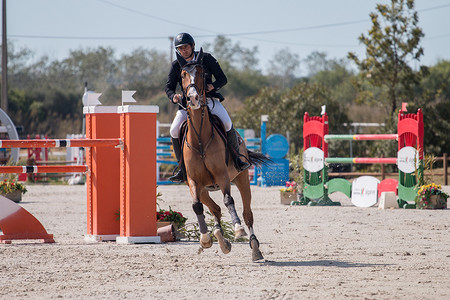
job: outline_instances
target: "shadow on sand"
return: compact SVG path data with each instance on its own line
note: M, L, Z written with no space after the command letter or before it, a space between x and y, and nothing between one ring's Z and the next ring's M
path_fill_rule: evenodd
M266 261L261 264L269 266L286 267L306 267L319 266L328 267L349 268L373 267L376 266L386 266L389 264L374 264L358 263L342 261L332 260L316 260L312 261Z

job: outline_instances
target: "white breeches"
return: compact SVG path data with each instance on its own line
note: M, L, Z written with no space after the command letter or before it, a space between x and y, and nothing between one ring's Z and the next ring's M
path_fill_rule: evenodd
M232 122L226 110L223 106L219 100L213 100L209 98L207 100L207 104L212 114L218 116L222 122L227 132L232 128ZM178 110L170 128L170 134L172 138L179 138L180 128L183 122L187 120L187 112L184 110Z

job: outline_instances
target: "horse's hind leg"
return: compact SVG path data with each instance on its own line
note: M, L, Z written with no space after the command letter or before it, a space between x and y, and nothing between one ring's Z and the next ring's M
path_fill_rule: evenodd
M249 244L252 250L252 261L258 261L264 259L262 254L259 249L259 242L254 233L253 224L254 220L253 215L251 208L251 192L249 180L248 176L248 172L243 171L232 181L238 188L240 192L243 203L243 217L245 223L249 229L250 233Z
M221 189L223 196L223 201L228 210L229 213L231 217L232 224L235 230L235 237L237 238L246 235L245 231L241 225L241 221L237 214L234 200L231 195L231 185L229 179L228 181L228 177L223 177L221 182L216 179Z

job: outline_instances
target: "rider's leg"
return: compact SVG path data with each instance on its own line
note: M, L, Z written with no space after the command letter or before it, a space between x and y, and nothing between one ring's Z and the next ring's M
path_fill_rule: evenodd
M186 176L186 172L184 163L182 159L182 151L180 143L178 139L179 138L171 138L174 153L178 162L178 166L179 168L177 173L170 177L169 178L170 181L175 182L183 182L187 180Z
M235 130L233 126L227 133L227 140L233 149L235 149L237 156L236 154L235 162L237 165L239 171L242 171L250 167L249 163L240 159L238 136L236 131Z
M174 152L178 163L178 172L174 175L168 178L170 181L177 182L182 182L186 181L186 172L184 162L182 159L182 152L181 145L179 141L180 128L183 122L187 119L187 113L183 110L178 110L176 115L172 123L170 130L171 139L173 147Z
M224 125L227 135L227 140L230 145L235 151L237 154L232 156L235 157L235 163L239 171L242 171L250 167L250 164L248 162L241 160L239 150L239 145L237 133L233 127L232 122L226 110L220 102L221 101L208 99L207 104L210 109L211 113L219 117Z

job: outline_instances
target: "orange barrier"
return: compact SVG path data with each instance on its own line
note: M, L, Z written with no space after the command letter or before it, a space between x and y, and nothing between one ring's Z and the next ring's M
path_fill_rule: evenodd
M0 168L0 173L9 171L14 173L31 172L37 173L54 172L86 172L89 167L86 183L87 189L87 233L84 240L91 241L116 240L117 243L159 243L161 238L157 235L156 216L156 134L157 130L156 115L160 109L156 106L135 106L92 106L84 107L83 111L86 116L86 139L69 141L70 147L87 147L86 158L87 166L26 166L4 167ZM13 234L8 235L8 239L20 239L20 233L32 238L25 227L37 227L32 215L25 217L26 213L18 209L19 215L13 218L14 222L10 222L9 214L0 214L1 227L5 234L5 229L17 228ZM18 144L10 143L11 147L25 146L32 147L52 147L61 146L61 140L39 141L23 140ZM9 204L0 202L0 212L8 211ZM6 147L6 141L1 147ZM35 237L49 240L49 238ZM43 232L40 236L45 236Z
M87 233L85 237L85 241L100 241L115 240L120 234L120 224L118 220L120 212L120 150L110 147L106 147L100 148L94 147L92 148L86 148L86 162L91 168L86 177L87 195ZM117 112L117 106L95 106L93 107L84 107L84 111L86 122L86 139L118 139L120 136L120 116Z
M54 243L53 235L48 233L39 221L30 213L19 205L3 196L0 196L0 226L2 233L0 236L0 243L10 244L12 240L37 239L41 240L46 243Z
M119 243L130 243L159 242L161 238L157 235L156 214L156 184L157 180L156 171L157 166L156 161L157 123L155 106L125 106L119 108L121 120L120 135L124 142L124 148L121 153L120 162L121 167L120 204L120 236L115 240Z
M87 241L111 240L115 238L117 243L159 243L161 237L157 236L156 219L156 125L156 114L158 110L158 106L134 106L104 107L106 106L85 107L84 112L86 116L86 136L93 139L106 138L119 138L124 142L120 152L113 148L92 148L87 151L87 163L91 168L87 178L88 206L88 233L85 237Z

